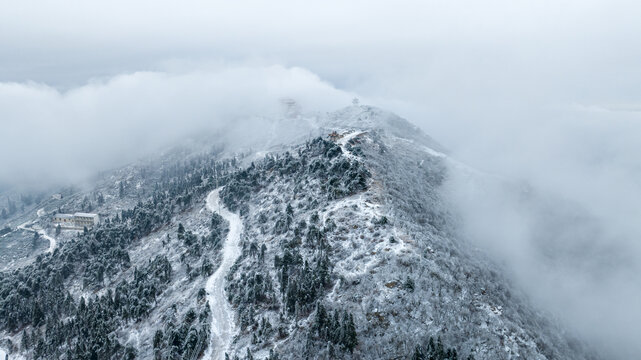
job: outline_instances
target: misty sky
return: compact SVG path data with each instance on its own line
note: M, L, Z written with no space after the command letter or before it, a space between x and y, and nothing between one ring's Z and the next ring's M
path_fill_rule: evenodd
M575 288L555 298L544 289L533 289L535 296L563 311L573 311L569 300L584 294L589 300L568 316L572 321L606 308L610 300L623 297L610 320L599 317L574 322L579 328L602 326L624 340L609 343L627 353L641 350L634 340L641 335L641 325L630 324L626 312L641 323L641 284L630 275L640 268L641 204L641 3L632 1L355 1L193 1L171 2L145 1L111 1L98 4L84 1L33 1L3 2L0 20L0 183L34 184L77 180L101 168L112 167L204 129L216 132L234 118L274 113L279 97L297 98L305 110L331 111L347 105L355 95L363 102L392 110L416 123L460 160L488 172L519 180L583 206L606 229L603 243L631 254L630 267L606 279L607 289L584 279L571 278ZM527 242L537 240L526 225L511 236ZM527 247L517 246L501 255L512 259L522 255ZM506 239L506 235L483 229L485 238ZM495 201L500 209L493 216L507 213L505 201ZM53 156L65 157L63 174ZM611 297L590 294L607 291ZM534 262L524 275L541 264Z
M155 122L160 129L174 123L201 125L205 120L262 111L264 104L284 94L317 93L303 103L306 110L331 110L346 105L342 98L358 95L368 103L394 110L417 124L468 163L494 171L505 171L507 167L529 172L523 161L542 167L552 158L571 163L578 157L587 162L618 161L629 165L637 160L626 155L640 149L636 136L640 111L641 47L638 19L641 6L619 1L446 1L400 1L391 6L381 1L334 2L330 1L138 2L115 1L99 5L78 1L23 1L3 7L0 16L0 114L10 133L29 133L29 141L13 136L1 145L0 151L25 150L30 163L45 165L35 157L44 148L65 151L75 140L67 139L60 126L82 123L74 138L118 142L117 134L148 132L148 125ZM12 162L0 171L2 181L14 175L17 168L29 176L34 169ZM94 123L117 130L108 137L94 128ZM100 151L105 158L114 149L107 146ZM230 104L224 111L210 103Z

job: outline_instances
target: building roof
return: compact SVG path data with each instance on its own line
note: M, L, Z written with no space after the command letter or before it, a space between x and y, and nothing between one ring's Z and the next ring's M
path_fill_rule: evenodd
M77 212L72 216L81 217L92 217L90 218L98 217L98 214L92 213L87 213Z
M56 214L55 213L54 218L64 218L71 219L75 216L71 214L66 214L58 213L60 214Z

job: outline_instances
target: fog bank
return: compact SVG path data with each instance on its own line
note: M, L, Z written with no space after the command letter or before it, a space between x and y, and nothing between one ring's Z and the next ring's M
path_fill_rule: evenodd
M79 181L98 171L120 166L192 136L207 134L218 138L211 141L234 143L263 134L268 127L258 118L283 117L282 98L293 96L301 107L309 111L331 110L349 104L353 95L337 90L308 71L298 68L287 68L280 66L220 66L185 72L138 72L116 76L105 81L93 81L83 86L64 91L39 83L0 83L0 106L2 110L4 139L0 144L0 153L7 154L0 159L0 183L41 185Z

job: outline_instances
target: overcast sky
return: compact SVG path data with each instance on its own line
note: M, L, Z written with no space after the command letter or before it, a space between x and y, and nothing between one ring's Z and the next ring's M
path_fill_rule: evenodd
M544 162L566 143L566 136L587 136L595 146L637 146L638 142L605 145L600 133L634 140L640 111L641 47L638 19L641 7L630 1L491 1L398 1L392 6L382 1L268 1L203 2L112 1L98 4L81 1L23 1L4 5L0 14L0 96L2 121L12 124L28 121L34 139L52 134L48 126L31 126L35 123L64 124L78 120L78 101L86 112L101 106L110 107L110 126L136 133L138 124L127 117L130 100L140 104L141 111L151 111L147 105L162 106L164 116L191 122L192 116L184 116L185 107L204 106L209 99L238 98L241 94L223 89L269 87L254 91L261 98L289 91L293 83L309 81L312 76L325 90L359 95L373 104L393 110L415 122L464 160L496 170L524 161ZM159 101L154 89L173 88L176 80L186 88ZM328 110L345 104L325 101L321 106L309 104L307 110ZM111 93L124 94L109 89L127 85L128 97L106 100ZM552 154L533 152L545 140ZM152 114L136 117L145 126L154 120ZM18 139L12 136L0 149L14 148ZM240 69L264 73L248 80ZM582 144L574 144L570 151L583 152ZM46 148L54 149L58 146L53 136ZM90 114L82 113L82 121L94 122ZM496 160L493 165L484 162L490 154ZM214 117L198 109L199 118ZM261 77L266 85L251 84ZM273 73L274 65L282 68L278 75ZM85 99L70 99L82 92ZM13 170L3 167L1 176ZM143 76L137 72L155 72ZM278 85L288 82L284 90Z
M627 280L639 267L641 230L636 224L641 215L641 8L640 2L612 0L532 1L332 1L111 1L98 3L83 1L0 1L0 182L36 183L77 179L103 167L116 165L200 129L217 130L234 117L272 113L279 96L298 98L305 110L333 110L346 105L354 95L367 103L395 111L423 128L461 160L477 168L514 179L524 179L538 188L582 205L611 235L607 240L632 255L631 268L609 283L622 282L615 290L592 286L590 292L609 291L613 298L593 296L591 302L570 317L576 320L589 312L600 311L615 298L623 298L622 313L610 320L574 321L582 329L606 322L608 332L623 340L609 343L627 353L641 350L636 340L641 334L640 283ZM573 308L566 303L579 293L569 291L561 301L534 291L536 296L564 311ZM633 313L638 325L626 323L625 312ZM53 155L66 158L64 165L53 161ZM589 332L596 337L607 337L604 332ZM504 238L489 231L486 237ZM532 233L521 240L532 241Z

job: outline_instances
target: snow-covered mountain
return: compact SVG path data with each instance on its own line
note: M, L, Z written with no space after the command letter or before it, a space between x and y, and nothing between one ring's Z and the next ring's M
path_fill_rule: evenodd
M71 193L63 202L41 204L49 215L58 207L79 208L87 197L104 199L93 208L107 219L102 225L81 234L58 234L58 248L19 269L0 273L0 329L5 340L0 346L16 358L148 358L331 359L580 359L591 358L584 344L569 335L547 315L537 310L493 261L458 236L459 217L442 195L443 184L454 171L474 177L483 175L450 158L444 148L412 124L395 115L373 107L355 105L335 112L268 120L270 130L258 140L205 152L172 152L148 162L121 169L98 181L92 191ZM46 214L33 222L46 230Z

